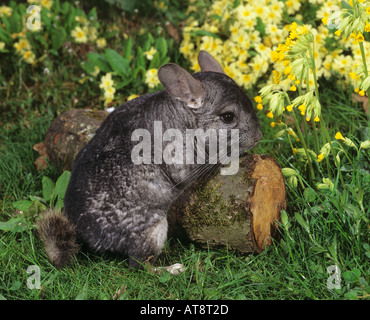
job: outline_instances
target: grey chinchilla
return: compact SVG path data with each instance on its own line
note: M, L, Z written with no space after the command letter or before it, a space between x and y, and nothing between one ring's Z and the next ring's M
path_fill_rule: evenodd
M225 75L219 63L207 52L201 51L197 59L202 71L192 75L177 65L170 63L163 66L158 70L158 77L165 90L141 96L124 104L110 114L87 145L81 150L74 162L69 183L64 200L64 214L53 211L46 214L38 224L38 230L50 259L56 266L61 267L69 263L78 249L81 243L98 252L113 252L129 257L129 265L136 268L150 256L157 256L165 244L167 233L167 211L173 201L181 192L185 185L189 185L198 176L218 164L157 163L153 162L137 164L133 162L132 151L140 140L131 139L136 129L147 130L153 138L155 122L162 122L163 132L172 128L184 133L188 129L216 130L227 129L228 137L230 129L239 129L239 155L256 145L262 136L259 127L259 123L250 100L229 76ZM153 160L156 150L152 140L149 153ZM163 141L161 152L172 141Z

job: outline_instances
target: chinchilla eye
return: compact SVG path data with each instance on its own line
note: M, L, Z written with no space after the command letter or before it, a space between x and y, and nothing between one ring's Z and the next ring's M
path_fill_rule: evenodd
M220 116L222 120L226 123L230 123L234 121L235 117L234 113L232 112L226 112L220 115Z

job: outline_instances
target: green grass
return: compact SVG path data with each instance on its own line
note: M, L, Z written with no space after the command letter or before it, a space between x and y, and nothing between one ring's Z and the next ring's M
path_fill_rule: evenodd
M118 289L125 286L121 299L314 299L339 299L351 296L362 297L367 295L362 285L369 280L369 248L364 246L368 241L368 225L363 220L354 218L355 211L360 209L354 194L348 190L320 193L316 190L308 200L300 189L288 190L288 203L289 229L281 227L281 237L263 253L244 256L222 250L200 249L193 245L169 244L157 264L162 265L179 262L186 266L186 271L178 276L168 274L156 275L146 269L142 271L132 271L128 269L127 261L116 257L102 256L86 251L80 252L72 266L59 270L53 267L48 260L41 243L33 228L22 232L0 232L0 295L7 299L112 299ZM11 202L24 199L29 195L41 196L41 181L43 174L55 179L60 174L51 166L44 172L37 172L34 162L38 154L31 149L34 144L42 141L53 117L49 115L44 118L30 113L28 117L1 129L0 185L1 189L1 220L4 221L16 214ZM365 187L365 206L368 218L369 181L368 168L358 162L353 171L344 171L346 180L355 187ZM282 165L286 166L289 160L284 150L279 150L278 142L273 140L273 130L262 120L262 130L265 136L255 152L268 153L273 149ZM326 267L337 264L343 273L347 272L347 281L342 276L342 290L329 291L326 284L329 275ZM41 268L41 289L27 289L27 267L34 264ZM364 120L358 106L342 106L348 114L353 114L357 123ZM310 228L306 230L293 215L298 211ZM342 123L340 128L353 127L350 123ZM350 273L355 275L358 269L361 275L350 279Z
M156 264L160 266L176 263L183 263L187 270L176 277L167 273L156 275L147 268L141 271L131 271L126 260L106 255L99 255L83 250L78 254L74 263L64 269L57 269L51 265L32 225L36 218L33 214L24 218L28 227L22 232L0 231L0 299L112 299L119 288L124 287L124 292L118 299L234 299L369 299L370 251L369 243L370 161L369 149L359 156L349 149L348 158L342 157L341 170L345 186L339 183L338 171L333 162L329 164L335 186L334 191L317 189L315 185L321 181L323 167L315 167L316 179L312 181L304 173L301 177L304 188L287 188L287 221L281 224L279 238L262 253L244 256L224 249L219 250L199 248L192 244L181 244L175 240L168 244ZM22 80L16 70L9 81L0 87L0 223L19 215L12 203L33 196L42 196L42 176L49 176L54 182L61 173L51 165L44 171L37 171L34 162L39 155L32 149L35 144L43 141L47 130L56 116L65 110L75 107L85 107L96 101L100 93L91 85L77 86L76 82L80 77L81 69L74 63L76 56L65 55L48 61L51 77L46 77L41 70L25 69ZM337 130L357 143L366 139L367 118L361 107L351 101L351 89L332 82L320 82L320 91L325 119L332 138ZM270 121L259 112L264 137L253 152L269 154L275 157L283 167L289 167L295 162L286 141L274 138L276 130L270 127ZM332 290L327 289L327 267L337 265L341 271L341 288ZM27 288L27 279L33 275L26 272L30 264L40 267L41 289L31 289ZM180 59L178 53L171 61ZM313 145L313 137L309 135L310 144ZM31 79L25 80L25 71ZM257 93L249 92L251 98ZM299 170L305 172L302 165Z

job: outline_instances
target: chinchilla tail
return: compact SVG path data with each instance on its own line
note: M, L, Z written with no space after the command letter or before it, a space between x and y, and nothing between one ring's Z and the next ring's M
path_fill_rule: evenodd
M76 241L76 235L75 226L69 222L66 216L60 211L50 209L44 213L41 219L36 224L38 234L44 244L46 252L50 260L56 267L60 268L70 263L75 255L79 250L79 246Z

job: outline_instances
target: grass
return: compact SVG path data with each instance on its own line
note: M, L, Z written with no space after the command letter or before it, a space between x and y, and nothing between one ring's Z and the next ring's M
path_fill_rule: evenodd
M25 217L29 227L22 232L0 231L0 297L11 300L28 299L113 299L118 289L123 288L123 292L117 299L162 299L167 300L182 299L228 299L233 300L256 299L369 299L370 252L369 241L370 155L368 150L358 158L356 154L348 150L348 159L343 157L341 170L346 187L338 185L338 170L330 164L336 186L333 191L316 189L315 185L320 180L311 181L305 176L300 177L305 188L287 188L287 221L282 221L279 238L262 253L243 256L231 251L199 248L192 244L182 244L175 240L167 244L157 264L166 265L178 262L185 265L186 271L177 276L164 272L160 276L147 269L136 271L129 270L127 261L121 258L95 254L85 250L80 252L71 266L59 270L51 265L33 227L35 216ZM55 181L61 173L51 165L44 171L37 171L34 162L39 155L31 148L44 139L45 133L56 116L65 110L75 107L86 107L97 95L87 83L82 89L74 83L79 79L81 70L74 63L75 56L65 56L63 63L56 58L50 67L51 76L47 77L41 72L28 69L33 80L28 82L15 71L10 82L1 87L0 152L0 223L20 214L12 205L15 201L42 195L42 176L48 176ZM351 101L351 88L339 88L335 81L319 83L324 115L331 137L338 130L356 142L363 141L366 134L367 120L361 106ZM264 115L259 113L264 138L253 152L269 154L275 157L283 167L290 167L293 162L291 152L283 140L274 138L275 132ZM330 275L326 269L333 264L341 269L341 289L328 289L327 282ZM30 264L40 267L41 289L31 289L27 288L27 280L33 275L26 272ZM320 167L315 167L315 172L321 178ZM248 96L253 97L257 92L250 91Z
M123 299L306 299L342 299L345 294L354 291L362 298L360 281L368 280L369 270L369 259L364 253L368 226L360 222L359 227L366 230L354 232L356 222L351 211L356 209L344 206L351 203L357 208L353 194L349 190L306 199L301 190L288 190L289 229L281 228L281 238L263 253L244 256L222 250L201 249L191 245L176 244L167 246L157 265L179 262L186 266L186 271L178 276L167 274L157 275L147 270L132 272L125 261L116 257L102 256L86 251L80 252L72 266L59 270L53 267L48 260L42 246L33 229L22 232L0 232L0 295L7 299L112 299L118 289L124 286L124 293L118 298ZM1 142L0 173L2 221L14 215L13 201L25 199L29 195L41 196L41 176L46 175L55 179L59 173L51 166L44 172L38 172L34 164L37 154L31 147L42 140L53 116L40 117L31 113L29 117L22 119L10 126L1 129ZM342 290L333 291L327 290L327 267L334 264L340 265L342 273L359 269L361 276L342 285ZM282 155L278 160L285 166L289 161L273 139L273 132L261 118L265 136L255 152L268 154L273 144ZM29 275L25 272L30 264L41 267L41 289L29 290L26 285ZM345 173L355 179L358 186L367 186L365 204L368 211L369 175L361 172L361 167L355 167L354 171ZM343 109L357 119L357 123L364 119L358 107L342 104ZM299 212L309 225L309 232L294 218L294 212ZM350 123L342 123L341 128L352 127Z

